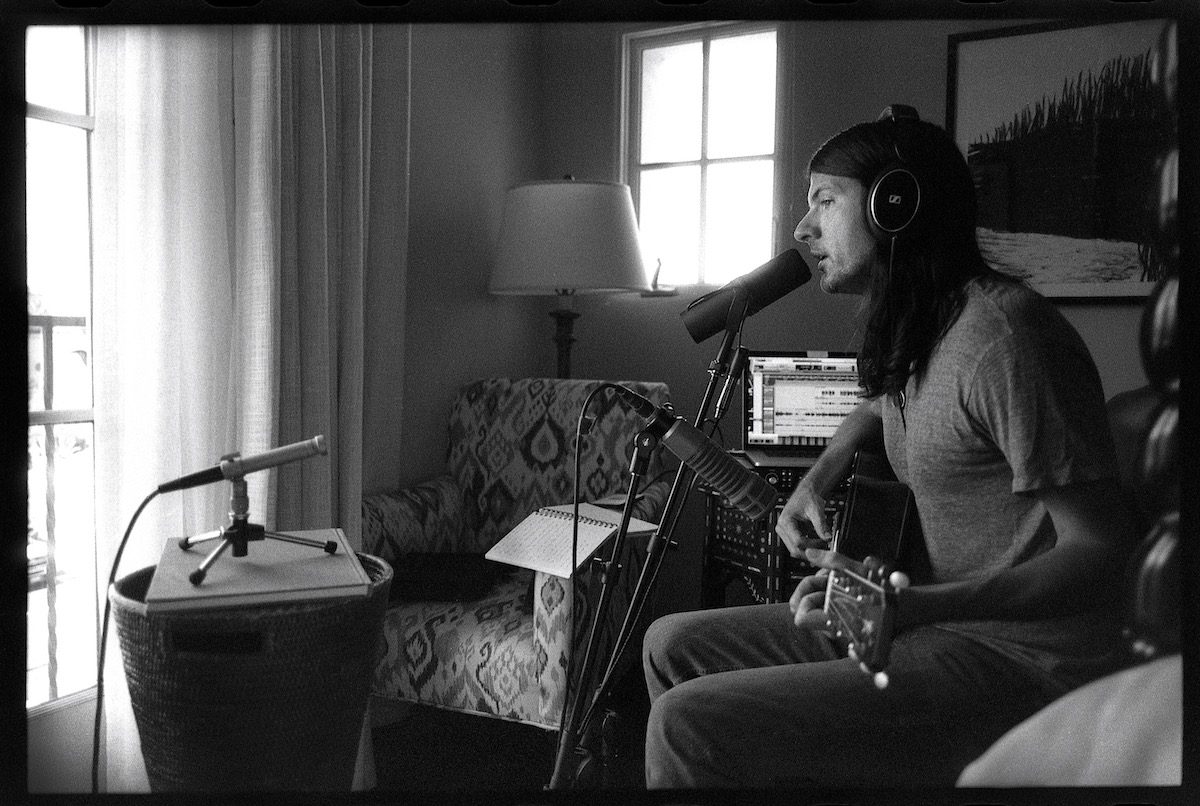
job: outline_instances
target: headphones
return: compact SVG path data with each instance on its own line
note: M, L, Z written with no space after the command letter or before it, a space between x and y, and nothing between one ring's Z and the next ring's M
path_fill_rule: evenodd
M867 197L867 211L869 220L887 235L898 236L911 226L916 218L921 206L921 187L917 177L909 167L899 145L904 121L916 121L920 119L915 108L901 104L894 104L885 108L876 121L891 121L894 129L893 145L897 159L879 172L870 185Z

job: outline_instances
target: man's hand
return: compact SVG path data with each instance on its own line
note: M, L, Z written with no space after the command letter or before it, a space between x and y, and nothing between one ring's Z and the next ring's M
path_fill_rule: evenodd
M867 570L863 563L852 559L835 551L819 548L810 547L803 552L803 556L810 563L822 569L801 580L789 601L789 605L797 626L807 626L828 630L829 626L824 613L824 608L830 570L848 572L865 577Z
M803 556L805 548L826 548L831 538L825 519L825 499L816 493L810 485L801 480L781 510L775 528L777 533L786 546L791 556L798 558Z
M829 575L828 570L824 570L803 578L790 598L789 605L797 627L805 626L822 631L829 631L829 624L823 610Z

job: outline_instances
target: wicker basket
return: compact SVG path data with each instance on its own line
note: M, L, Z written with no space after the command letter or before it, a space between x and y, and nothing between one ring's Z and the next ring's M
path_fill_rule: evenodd
M155 567L144 568L117 581L110 590L129 689L150 785L153 791L205 791L350 790L374 666L382 653L382 626L392 574L391 566L375 556L358 554L372 581L368 597L178 613L147 613L143 600Z

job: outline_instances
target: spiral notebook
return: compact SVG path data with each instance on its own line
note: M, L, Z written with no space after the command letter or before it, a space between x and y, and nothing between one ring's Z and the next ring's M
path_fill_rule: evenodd
M544 507L530 514L484 555L491 560L544 572L565 578L571 577L573 504ZM576 570L581 567L604 543L615 535L620 523L620 513L588 503L581 503L579 509L579 522ZM628 536L649 535L656 528L655 524L636 518L630 518Z

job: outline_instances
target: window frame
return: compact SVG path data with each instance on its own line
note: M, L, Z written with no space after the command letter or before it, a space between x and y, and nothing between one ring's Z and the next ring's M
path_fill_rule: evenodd
M25 101L26 133L29 119L84 131L86 144L87 224L86 238L90 301L86 315L28 314L27 332L40 328L42 335L42 409L28 409L27 431L41 426L47 448L47 507L52 509L54 492L52 448L57 425L92 424L92 445L95 446L95 350L89 347L89 370L92 375L92 406L84 408L50 408L54 391L54 359L53 352L54 330L59 327L86 327L90 343L94 318L93 274L94 270L94 213L91 188L92 138L96 125L94 103L96 30L91 26L80 26L83 31L85 112L81 114ZM49 655L49 699L26 707L27 714L33 716L55 710L74 707L80 699L95 698L94 670L91 684L64 694L58 692L56 661L52 646ZM50 591L56 586L55 537L53 530L53 516L47 522L46 541L48 545L45 587ZM97 645L99 641L101 613L98 577L94 571L91 575L92 622ZM54 597L48 594L48 606L51 623L56 623ZM97 549L94 530L91 539L94 554ZM32 182L26 161L26 183ZM27 649L32 637L26 634ZM72 614L82 621L84 614Z
M792 184L792 164L788 133L790 127L792 86L790 69L791 54L789 28L783 21L766 20L762 21L710 21L666 27L655 27L627 32L621 38L620 126L619 139L619 181L629 186L639 221L641 212L640 172L648 168L692 164L700 166L700 232L698 277L685 285L712 287L717 284L705 278L704 254L706 225L705 217L708 166L715 164L726 164L752 160L770 159L773 165L771 252L776 253L791 234L781 215ZM769 154L763 154L713 158L707 156L708 100L708 63L711 40L774 31L776 39L776 82L774 150ZM641 55L646 49L700 41L703 51L701 154L698 160L646 164L640 164L641 120ZM756 267L745 266L747 272Z

